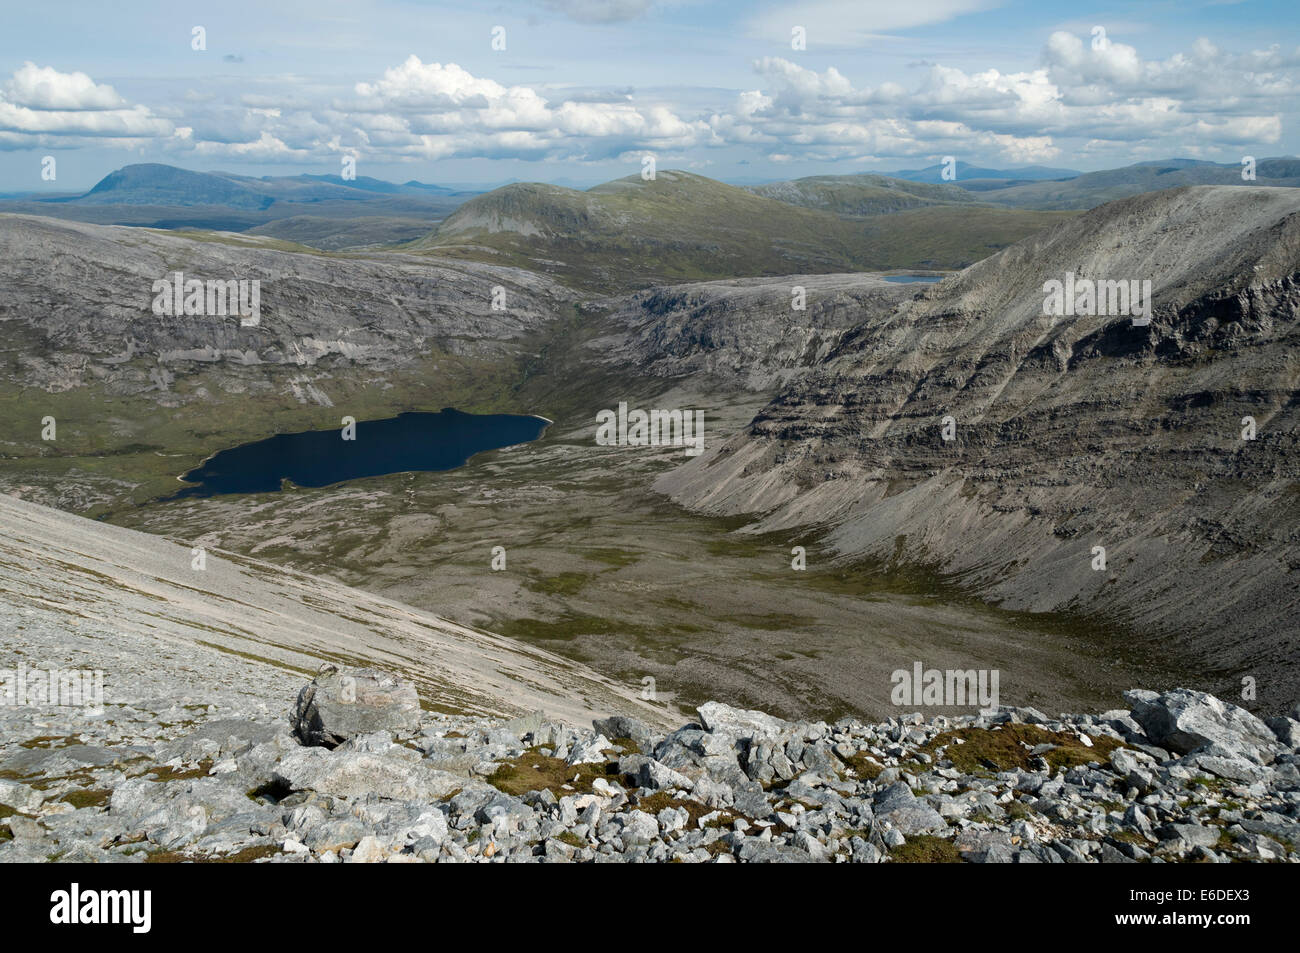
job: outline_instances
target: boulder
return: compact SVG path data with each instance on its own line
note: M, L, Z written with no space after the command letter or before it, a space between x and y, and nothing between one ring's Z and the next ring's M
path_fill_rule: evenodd
M1300 722L1291 717L1274 717L1265 719L1265 723L1273 732L1279 743L1284 747L1291 750L1300 749Z
M926 802L917 799L907 784L900 781L877 793L874 799L874 811L877 818L888 821L895 829L906 835L947 832L948 828L946 820Z
M706 731L735 739L776 738L791 727L788 723L760 711L734 708L717 702L707 702L697 709L701 723Z
M355 736L383 731L393 732L415 730L420 724L420 707L417 692L411 683L394 675L374 669L355 669L341 670L327 665L299 694L290 718L296 737L305 745L332 748Z
M634 742L642 754L649 754L654 745L654 733L645 723L634 717L623 715L617 715L593 721L594 731L611 739L626 738Z
M388 799L432 803L453 792L470 786L468 779L435 769L422 761L417 753L396 745L390 752L383 754L352 751L328 751L318 748L300 748L285 755L274 770L275 779L292 791L313 791L319 794L354 800L372 796Z
M1203 692L1187 689L1178 689L1161 694L1142 690L1130 690L1124 694L1132 705L1132 715L1155 744L1186 755L1213 746L1229 753L1259 763L1269 763L1276 752L1277 740L1272 730L1262 721L1248 711Z

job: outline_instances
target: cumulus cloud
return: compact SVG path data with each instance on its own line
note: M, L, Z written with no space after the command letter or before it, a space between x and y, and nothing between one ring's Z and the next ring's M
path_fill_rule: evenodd
M169 120L159 117L145 106L130 104L110 86L96 83L85 72L66 73L26 61L0 88L0 144L11 149L49 143L56 140L75 145L83 141L100 139L127 140L129 145L145 140L174 136L178 131Z
M403 63L386 71L377 81L356 83L354 101L335 103L336 108L350 116L356 131L367 143L387 151L426 158L475 155L588 159L614 157L634 148L679 148L704 143L713 135L706 121L683 119L662 103L639 104L622 97L600 102L588 96L554 103L529 86L508 86L472 74L455 64L424 63L414 54Z
M299 162L332 158L345 151L379 161L491 158L577 162L603 161L651 151L689 161L706 161L699 150L722 145L772 161L848 161L952 155L1026 163L1108 153L1122 159L1262 148L1280 141L1297 102L1300 51L1277 46L1236 54L1205 38L1164 59L1144 59L1136 47L1109 38L1060 30L1047 37L1038 59L1008 71L994 67L972 71L938 63L922 63L907 82L860 83L850 64L813 70L790 58L770 56L752 62L757 82L737 94L689 87L662 87L649 97L625 86L558 88L503 83L452 63L424 62L415 55L347 88L289 76L220 78L159 108L134 103L87 75L26 63L0 86L0 149L109 140L133 147L153 140L165 150L261 161ZM956 16L963 3L922 0L896 17Z
M896 83L858 87L834 67L818 72L779 57L762 58L753 64L763 87L743 92L728 111L713 117L714 131L725 139L764 147L769 155L830 160L877 156L931 156L945 152L999 156L1014 162L1036 162L1057 158L1086 141L1088 149L1151 147L1182 154L1216 148L1277 143L1282 135L1280 104L1297 100L1296 56L1277 48L1240 55L1226 53L1206 39L1165 60L1143 60L1134 47L1112 41L1104 35L1081 37L1061 30L1048 37L1038 68L1010 73L992 69L970 72L933 63L910 89Z

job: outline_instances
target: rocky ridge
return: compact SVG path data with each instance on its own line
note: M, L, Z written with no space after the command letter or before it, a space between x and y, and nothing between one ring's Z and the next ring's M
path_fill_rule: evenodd
M1297 379L1292 356L1300 333L1300 191L1274 188L1198 187L1148 194L1103 206L1000 252L842 333L827 358L789 381L745 431L660 479L657 487L688 507L722 515L751 514L750 532L799 532L832 558L923 565L1006 609L1085 612L1100 626L1122 621L1151 652L1175 653L1205 675L1204 688L1227 693L1245 676L1271 679L1273 703L1295 697L1300 678L1293 579L1297 551ZM1069 275L1097 279L1154 279L1151 323L1137 327L1128 315L1043 316L1043 282Z
M604 717L585 730L534 715L504 721L418 711L410 684L382 671L326 666L287 711L283 693L274 709L223 688L136 698L96 713L73 709L0 707L0 862L264 861L269 862L858 862L948 861L1036 863L1226 861L1300 862L1300 706L1268 723L1200 691L1128 692L1131 709L1052 718L1032 709L1003 708L952 718L909 715L883 722L791 722L713 702L699 706L695 720L667 734L629 716Z

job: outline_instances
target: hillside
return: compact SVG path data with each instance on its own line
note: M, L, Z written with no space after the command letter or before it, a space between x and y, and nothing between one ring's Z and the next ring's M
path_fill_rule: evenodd
M661 479L659 487L685 504L717 514L751 514L755 529L814 527L839 557L925 565L1005 608L1087 611L1103 632L1119 626L1155 657L1168 652L1204 671L1208 687L1226 690L1246 674L1270 672L1272 702L1295 696L1300 678L1293 568L1300 560L1292 527L1300 516L1296 349L1300 342L1300 191L1201 187L1154 193L1107 205L1018 243L847 334L817 370L789 384L742 434ZM1069 272L1092 277L1150 278L1154 285L1154 321L1135 328L1128 317L1042 317L1044 281ZM1258 421L1258 439L1242 440L1242 417ZM956 440L940 439L943 416L954 416ZM1106 569L1093 569L1094 545L1106 548Z
M1255 181L1242 181L1242 166L1175 159L1137 164L1117 169L1086 173L1064 182L1048 181L1015 184L1005 188L981 188L977 195L980 200L1018 208L1053 209L1088 209L1107 202L1144 193L1194 185L1213 185L1247 187L1300 187L1300 158L1272 158L1258 160Z
M42 195L34 193L0 198L0 213L23 214L109 225L140 226L172 230L197 229L268 234L330 250L378 244L394 244L421 236L473 194L412 181L400 185L362 176L346 181L335 175L313 175L252 177L219 172L196 172L157 163L132 164L110 173L85 194Z
M668 706L651 707L640 702L632 689L619 686L581 666L494 635L459 626L417 609L327 580L216 550L207 551L203 569L195 569L191 547L207 545L201 541L179 543L83 518L0 494L0 578L7 592L0 613L6 631L22 630L24 640L43 639L53 644L109 638L137 676L129 682L115 664L108 667L106 691L122 696L139 692L140 670L152 656L189 659L192 666L246 668L259 680L314 673L323 662L358 665L380 664L398 669L417 686L423 704L429 709L466 715L510 717L540 710L560 720L581 721L612 710L628 711L665 725L676 716ZM205 685L196 681L189 689L202 696ZM33 657L54 660L48 648Z
M1080 172L1076 170L1035 165L1004 169L974 166L964 161L958 160L951 169L956 178L950 180L943 177L949 168L942 164L937 164L920 169L892 171L884 174L893 178L925 183L948 183L964 188L972 181L994 181L1013 182L1068 179L1080 176Z
M965 190L950 184L935 185L900 180L872 174L837 176L815 176L748 187L756 194L806 208L822 209L844 217L860 217L892 213L908 209L938 205L971 204L978 200Z
M661 171L652 182L633 175L583 192L541 184L510 185L470 200L450 216L431 235L407 247L416 252L497 262L541 270L573 286L606 293L668 283L724 277L768 276L917 267L958 268L1043 226L1042 216L997 213L987 232L980 226L981 214L974 210L956 235L935 234L932 222L917 223L891 216L856 221L680 171ZM907 204L934 191L924 186L912 191L892 189L890 201ZM858 184L858 199L844 194L838 201L870 207ZM880 237L887 232L892 235L885 249Z
M267 237L208 233L182 234L0 215L0 269L6 294L0 302L0 330L7 348L0 356L0 405L15 424L0 431L0 483L17 474L38 500L83 512L112 500L151 498L175 488L175 476L218 449L285 431L337 426L342 414L387 416L403 410L490 409L517 374L516 363L530 353L527 339L571 307L572 293L541 275L472 262L439 262L393 254L327 255ZM260 323L254 328L231 316L153 314L153 283L180 271L187 279L260 281ZM45 442L14 408L32 400L58 420L58 441ZM494 287L507 293L507 310L492 310Z

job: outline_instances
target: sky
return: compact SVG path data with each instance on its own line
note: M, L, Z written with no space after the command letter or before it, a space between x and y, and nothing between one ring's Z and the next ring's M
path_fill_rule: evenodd
M1293 0L1095 4L1041 0L759 0L745 3L698 0L378 0L225 0L221 2L65 0L21 5L5 0L0 28L0 192L84 191L112 170L140 161L261 176L340 172L345 157L354 157L358 176L484 187L520 179L583 186L641 172L643 160L745 184L811 175L924 168L950 157L973 165L1006 168L1035 164L1086 171L1175 156L1229 162L1300 152L1300 23Z

